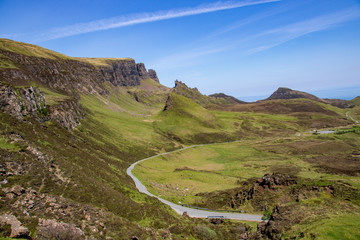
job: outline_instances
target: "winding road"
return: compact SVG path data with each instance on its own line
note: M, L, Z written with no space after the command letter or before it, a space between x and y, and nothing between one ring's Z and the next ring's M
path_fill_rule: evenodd
M349 115L349 112L351 111L347 111L346 113L346 117L348 117L349 118L357 124L360 122L354 119L354 118Z
M259 221L257 222L264 221L261 219L262 215L245 214L229 212L223 212L211 211L195 209L176 204L172 203L149 192L145 186L141 183L139 179L135 177L132 173L132 171L137 164L143 161L145 161L155 157L172 153L184 150L190 148L198 147L208 145L210 144L203 144L201 145L195 145L169 152L163 153L150 157L140 160L132 164L127 170L127 174L133 179L138 190L143 193L156 198L160 201L169 206L176 212L181 215L185 212L191 217L202 218L222 218L238 220L253 221ZM222 144L220 143L212 143L215 144Z

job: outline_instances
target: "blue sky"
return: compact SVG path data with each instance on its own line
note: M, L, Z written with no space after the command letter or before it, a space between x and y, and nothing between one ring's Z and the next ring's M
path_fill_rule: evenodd
M0 0L0 37L36 44L74 57L132 57L138 62L144 62L147 68L155 68L162 84L172 87L176 79L184 82L191 87L196 87L204 94L222 92L246 100L255 100L267 97L279 87L287 87L316 94L321 97L348 99L360 95L360 0L250 0L216 1L183 0L179 1L159 0L117 0L65 0L59 1L37 0Z

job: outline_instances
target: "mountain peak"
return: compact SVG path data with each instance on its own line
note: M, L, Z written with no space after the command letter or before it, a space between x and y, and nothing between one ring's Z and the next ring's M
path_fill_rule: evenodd
M322 101L321 99L311 94L304 92L290 89L290 88L283 87L279 87L271 96L266 99L266 100L283 99L284 99L305 98L317 101Z

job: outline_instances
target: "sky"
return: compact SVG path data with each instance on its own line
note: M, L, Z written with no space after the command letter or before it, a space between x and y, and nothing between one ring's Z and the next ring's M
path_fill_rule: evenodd
M230 1L168 0L0 0L0 37L35 44L74 57L131 57L137 62L143 62L148 69L155 69L162 84L173 88L175 79L181 81L192 87L197 87L204 95L221 92L248 101L252 101L266 98L279 87L286 87L311 93L323 98L335 98L350 99L360 95L360 0L236 0Z

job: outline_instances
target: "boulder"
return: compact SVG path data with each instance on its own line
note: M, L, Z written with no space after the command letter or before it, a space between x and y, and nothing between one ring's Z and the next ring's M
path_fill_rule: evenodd
M0 216L0 225L9 224L11 227L11 232L9 237L12 238L22 238L31 239L29 230L26 227L22 226L21 222L13 215L9 214L4 214Z

